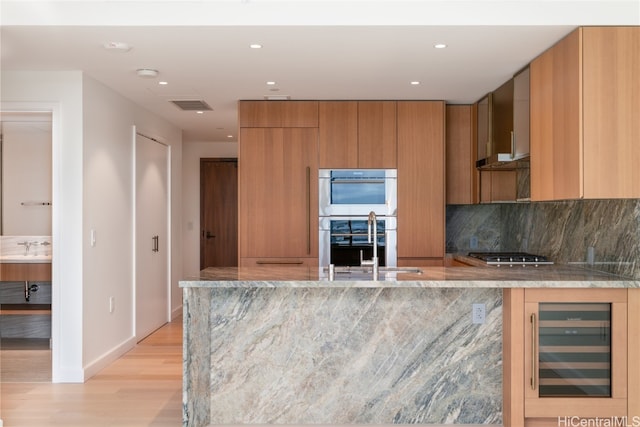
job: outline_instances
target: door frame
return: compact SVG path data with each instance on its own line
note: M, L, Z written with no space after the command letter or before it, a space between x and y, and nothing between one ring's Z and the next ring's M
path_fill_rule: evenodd
M133 222L132 245L134 259L132 271L132 332L132 336L138 341L137 332L137 272L138 268L137 249L137 243L136 239L137 235L137 205L136 201L137 193L137 183L136 179L137 169L137 136L144 137L162 145L167 149L167 156L166 165L167 179L166 185L167 190L166 211L167 216L166 227L166 249L167 253L166 272L166 282L165 286L167 299L167 305L165 308L165 321L170 322L172 318L171 296L172 264L172 233L171 235L172 223L171 209L172 203L172 173L171 169L172 153L172 146L163 140L165 138L153 136L153 133L146 132L135 125L132 128L133 160L132 164L133 174L132 208Z
M63 140L61 132L61 108L58 102L4 102L0 103L0 112L51 113L52 151L52 167L51 248L52 254L51 265L52 269L51 286L52 297L51 304L51 373L52 383L58 382L58 378L64 378L66 369L63 365L61 347L73 347L77 342L78 337L74 334L77 318L82 322L82 310L76 306L77 301L62 300L59 287L60 276L73 275L64 268L67 263L62 261L68 257L73 257L73 253L65 255L58 237L63 227L62 205L60 203L65 198L59 198L62 187L60 180L60 172L63 148ZM66 302L64 310L72 314L68 316L60 316Z

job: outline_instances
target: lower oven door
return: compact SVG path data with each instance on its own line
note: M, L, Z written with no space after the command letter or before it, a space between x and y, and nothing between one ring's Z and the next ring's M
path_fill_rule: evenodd
M373 243L368 243L368 222L367 217L356 216L358 217L321 217L319 223L319 258L320 266L331 264L339 266L360 266L361 259L370 260L373 255ZM395 217L377 217L377 250L380 266L397 266L397 222Z

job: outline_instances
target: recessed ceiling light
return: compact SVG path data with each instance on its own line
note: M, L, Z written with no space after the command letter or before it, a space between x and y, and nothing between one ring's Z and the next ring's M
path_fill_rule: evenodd
M233 135L227 135L227 138L233 138Z
M153 78L157 77L159 73L158 70L144 68L146 69L139 69L136 71L138 76L142 78Z
M258 49L262 48L262 45L260 44L250 44L250 48L254 49Z
M168 85L168 82L166 81L159 81L158 84L161 85Z
M447 45L443 43L439 43L434 45L434 48L439 49L443 49L447 47Z
M202 111L198 111L195 113L200 114L204 114L204 112Z
M124 42L111 41L104 43L103 46L105 49L113 51L126 52L130 51L132 48L132 46Z
M266 84L269 85L274 85L277 83L274 81L267 81Z
M411 81L410 84L413 85L420 85L420 81Z

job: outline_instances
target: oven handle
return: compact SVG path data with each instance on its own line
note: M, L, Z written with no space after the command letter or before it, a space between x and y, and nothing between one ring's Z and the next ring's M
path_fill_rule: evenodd
M369 180L365 179L349 180L351 179L333 179L332 178L331 183L346 184L384 184L386 180L382 179L373 179Z

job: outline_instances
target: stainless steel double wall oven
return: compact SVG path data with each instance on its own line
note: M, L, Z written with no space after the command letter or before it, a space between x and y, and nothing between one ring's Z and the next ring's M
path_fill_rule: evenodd
M375 212L377 233L377 250L380 266L397 266L397 169L320 169L319 174L319 261L321 266L332 264L339 266L353 266L360 265L362 259L371 259L373 254L373 243L368 242L369 217L371 212Z

